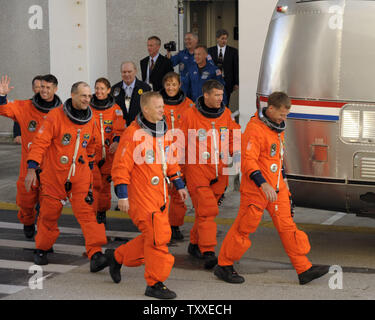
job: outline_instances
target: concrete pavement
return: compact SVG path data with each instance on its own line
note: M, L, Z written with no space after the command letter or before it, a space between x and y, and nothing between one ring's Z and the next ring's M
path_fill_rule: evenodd
M189 202L189 209L182 229L186 240L171 245L170 250L175 257L175 264L171 274L165 284L177 293L178 299L189 300L274 300L295 299L299 300L324 299L330 300L343 299L375 299L375 257L373 248L375 247L375 230L369 218L355 225L323 225L315 223L317 218L321 223L334 213L319 212L311 209L297 208L295 219L301 228L308 233L312 248L309 257L314 264L339 265L343 271L343 289L330 289L330 279L335 274L329 274L305 286L300 286L295 272L284 251L276 230L273 227L266 213L257 232L250 237L253 245L235 267L245 278L246 282L241 285L233 285L219 281L211 271L204 270L200 262L189 257L187 253L188 240L194 213ZM106 269L96 274L89 273L88 262L67 273L50 276L43 284L43 289L25 289L17 293L6 296L5 300L31 299L66 300L89 300L93 299L126 300L149 299L144 295L145 283L143 277L144 267L132 268L122 267L122 282L118 284L113 283ZM3 164L0 168L0 208L15 209L15 183L18 172L19 146L1 144L0 153ZM218 238L217 253L226 234L236 215L239 204L239 192L231 191L227 193L218 218ZM112 211L108 213L110 219L120 218L128 219L123 213ZM71 215L71 209L68 207L64 209L64 215ZM315 218L308 219L313 213Z

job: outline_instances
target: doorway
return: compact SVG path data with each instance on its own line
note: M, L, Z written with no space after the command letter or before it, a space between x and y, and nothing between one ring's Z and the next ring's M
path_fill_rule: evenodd
M200 43L204 44L208 47L216 45L216 31L220 29L226 29L229 34L228 45L229 45L238 49L238 0L185 0L184 5L186 14L185 19L185 32L190 31L198 35Z

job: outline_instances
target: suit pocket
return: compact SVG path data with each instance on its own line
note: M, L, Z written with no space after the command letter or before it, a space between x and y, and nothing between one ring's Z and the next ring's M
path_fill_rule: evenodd
M307 234L306 233L302 231L297 229L295 233L296 249L296 253L300 255L304 255L308 254L311 248L310 245Z
M170 242L171 234L171 228L170 226L168 216L166 211L165 213L159 212L153 212L152 215L152 221L154 240L154 245L156 246L160 246L165 245Z

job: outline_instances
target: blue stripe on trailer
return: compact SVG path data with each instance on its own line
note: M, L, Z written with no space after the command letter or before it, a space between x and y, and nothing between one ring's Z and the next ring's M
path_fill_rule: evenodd
M333 121L337 121L339 120L339 116L325 115L308 114L298 113L289 113L288 118L297 119L301 119L318 120Z

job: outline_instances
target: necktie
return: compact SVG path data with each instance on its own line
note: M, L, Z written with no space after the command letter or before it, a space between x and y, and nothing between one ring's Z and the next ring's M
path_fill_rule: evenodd
M219 53L217 66L222 72L223 70L223 57L222 48L220 48Z
M153 70L154 66L154 61L151 57L150 66L150 72Z
M219 57L218 56L219 62L223 63L223 57L222 48L220 48Z

